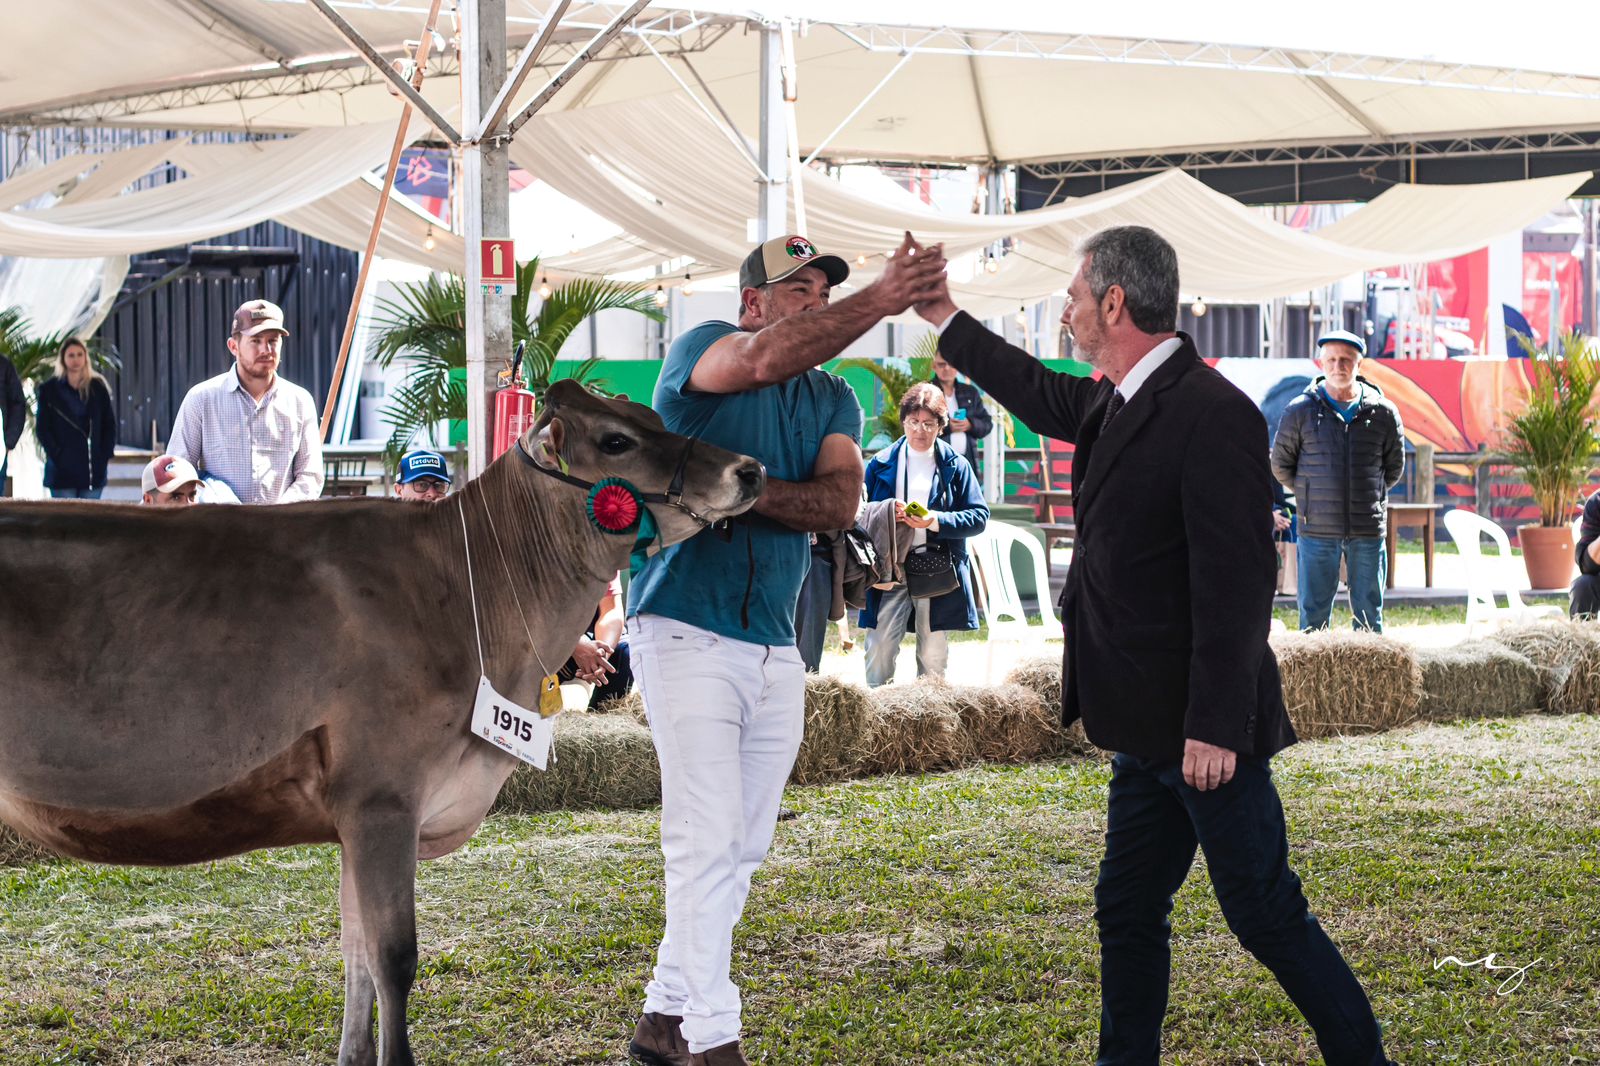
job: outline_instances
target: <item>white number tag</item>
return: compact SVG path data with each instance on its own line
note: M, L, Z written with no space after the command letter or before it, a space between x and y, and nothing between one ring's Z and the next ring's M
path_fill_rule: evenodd
M537 712L531 711L497 693L486 676L481 675L470 728L474 734L540 770L545 770L553 741L555 719L541 717Z

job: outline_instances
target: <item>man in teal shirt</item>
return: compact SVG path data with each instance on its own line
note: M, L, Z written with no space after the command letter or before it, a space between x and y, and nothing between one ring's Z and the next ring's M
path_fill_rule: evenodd
M833 304L828 296L850 273L842 257L819 254L807 239L790 234L757 246L740 269L740 321L705 323L679 336L670 347L654 400L668 429L755 457L767 467L767 485L750 514L735 521L729 538L708 530L655 556L633 582L629 612L630 648L662 771L662 848L665 860L666 929L629 1053L648 1065L741 1066L740 1000L730 976L732 930L775 830L779 801L801 740L804 723L804 667L795 645L794 609L809 561L809 533L853 525L862 483L859 404L843 379L817 369L882 320L941 290L945 266L941 248L920 249L908 235L877 281Z

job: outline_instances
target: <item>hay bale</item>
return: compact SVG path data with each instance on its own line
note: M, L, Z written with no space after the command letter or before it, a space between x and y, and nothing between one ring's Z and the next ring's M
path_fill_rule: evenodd
M56 853L21 836L10 826L0 822L0 866L16 866L29 865L40 861L58 858Z
M1350 631L1321 631L1286 634L1270 639L1282 672L1285 703L1297 734L1303 738L1376 732L1397 727L1416 719L1422 696L1422 675L1415 653L1408 645L1378 634Z
M636 687L623 696L606 701L589 711L589 714L625 716L642 725L648 726L642 694Z
M1527 714L1539 711L1548 700L1549 670L1497 641L1478 640L1447 648L1417 648L1416 654L1421 671L1424 694L1418 711L1431 721Z
M866 689L829 676L808 674L806 679L804 736L789 780L791 784L804 785L844 779L858 771L857 749L862 737L870 711L870 698Z
M1046 706L1059 710L1062 705L1062 660L1058 657L1038 657L1025 660L1010 671L1004 680L1006 684L1020 685L1036 692Z
M968 763L975 757L973 742L952 699L949 686L939 682L920 680L909 684L884 686L870 692L870 707L856 752L859 773L915 773L949 769Z
M1097 747L1087 738L1081 719L1076 720L1066 727L1060 726L1060 717L1063 701L1062 663L1058 657L1039 657L1023 661L1004 678L1006 684L1017 684L1032 690L1040 696L1046 708L1050 710L1057 732L1056 747L1046 754L1068 754L1079 755L1105 762L1110 760L1111 753Z
M1600 625L1555 618L1503 627L1492 634L1488 639L1523 655L1547 670L1547 694L1543 706L1557 713L1586 713L1600 710Z
M572 713L557 718L552 762L546 772L521 764L504 785L492 810L504 813L527 813L587 807L634 808L653 805L660 802L660 772L650 730L623 714L603 715Z
M1550 694L1550 710L1557 714L1600 714L1600 638L1584 646L1568 669L1565 676Z
M1065 731L1061 728L1059 707L1048 708L1035 690L1017 684L1004 684L997 686L949 686L949 697L972 740L974 753L987 762L1025 762L1060 753L1065 747Z

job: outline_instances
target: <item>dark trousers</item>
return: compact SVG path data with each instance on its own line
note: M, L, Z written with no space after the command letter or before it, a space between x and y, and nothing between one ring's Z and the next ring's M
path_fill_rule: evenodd
M1382 1049L1380 1029L1361 985L1309 910L1297 876L1288 866L1285 820L1267 760L1239 756L1232 781L1205 793L1183 783L1181 761L1150 761L1119 753L1113 760L1106 849L1095 890L1102 963L1102 1010L1098 1066L1157 1066L1170 974L1170 913L1174 895L1191 869L1197 845L1205 850L1210 877L1227 923L1246 949L1269 968L1311 1026L1327 1066L1391 1066Z
M826 556L813 550L810 559L810 566L797 602L795 619L797 647L807 672L819 672L832 603L834 566L831 550Z
M1600 615L1600 576L1580 573L1573 582L1570 591L1569 614L1572 618L1592 617Z

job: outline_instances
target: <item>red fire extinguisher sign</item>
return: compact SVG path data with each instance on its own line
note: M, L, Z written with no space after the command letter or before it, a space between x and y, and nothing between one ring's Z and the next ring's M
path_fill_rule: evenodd
M512 239L498 239L484 238L480 243L482 289L486 293L505 295L514 293L516 286L516 264Z

